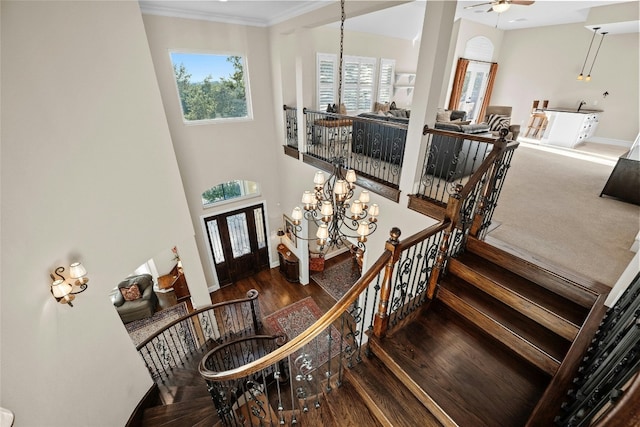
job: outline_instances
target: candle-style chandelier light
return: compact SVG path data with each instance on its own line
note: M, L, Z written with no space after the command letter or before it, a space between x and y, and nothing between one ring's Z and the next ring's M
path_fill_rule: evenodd
M362 190L357 199L354 200L355 183L357 178L354 170L350 169L345 171L344 166L345 159L341 157L332 160L334 169L327 179L323 171L317 171L314 177L314 191L304 191L302 198L303 207L296 206L292 213L292 219L295 226L293 232L297 238L305 240L313 240L300 235L302 228L300 224L303 218L315 224L318 228L316 235L318 247L322 251L327 251L332 248L341 248L351 239L355 240L358 247L364 252L366 248L364 244L368 236L377 230L377 218L379 214L379 207L376 203L369 206L370 196L368 190Z

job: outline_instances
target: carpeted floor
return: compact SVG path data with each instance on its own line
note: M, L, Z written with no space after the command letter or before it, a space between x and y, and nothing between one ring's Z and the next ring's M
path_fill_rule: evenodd
M315 273L310 277L333 298L337 301L353 286L360 277L360 272L353 259L350 257L320 272Z
M274 334L285 334L290 340L306 330L310 326L321 317L323 313L311 297L307 297L281 309L264 318L263 323L268 332ZM293 360L302 352L309 354L319 354L314 360L318 361L318 366L324 364L328 360L329 348L328 341L329 334L321 334L318 339L313 341L294 355ZM330 327L331 345L331 355L334 356L338 354L340 350L340 335L337 329L333 326Z
M186 303L180 303L155 313L152 317L147 318L135 321L125 324L125 327L133 342L136 346L142 342L154 333L169 323L188 313Z
M572 158L568 152L560 154L521 144L516 151L503 188L494 218L500 225L488 235L548 260L562 267L611 286L615 283L635 254L629 250L640 228L640 206L635 205L599 196L615 164L604 164L597 159Z

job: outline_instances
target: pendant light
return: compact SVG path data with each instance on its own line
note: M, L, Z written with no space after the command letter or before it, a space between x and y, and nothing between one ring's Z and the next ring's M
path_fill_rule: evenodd
M592 46L594 40L597 32L601 27L594 27L593 29L594 31L585 59L580 73L578 77L577 76L577 80L582 80L585 78L584 77L583 73L590 53Z

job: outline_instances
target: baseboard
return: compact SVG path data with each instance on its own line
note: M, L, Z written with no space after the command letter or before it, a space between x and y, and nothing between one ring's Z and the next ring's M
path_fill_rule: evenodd
M589 142L607 145L621 146L624 147L631 148L633 141L629 141L609 138L599 137L594 137L592 136L586 141Z
M152 407L157 406L159 402L159 391L158 387L156 383L154 383L137 405L126 424L126 427L142 427L142 423L145 410Z

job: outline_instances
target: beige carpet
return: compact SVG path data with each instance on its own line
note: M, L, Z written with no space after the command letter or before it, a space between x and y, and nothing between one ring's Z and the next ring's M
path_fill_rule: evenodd
M573 158L566 155L540 150L538 147L522 144L516 151L493 218L500 225L488 235L525 250L569 270L612 286L635 254L629 250L640 228L640 206L635 205L599 196L613 168L612 164Z

